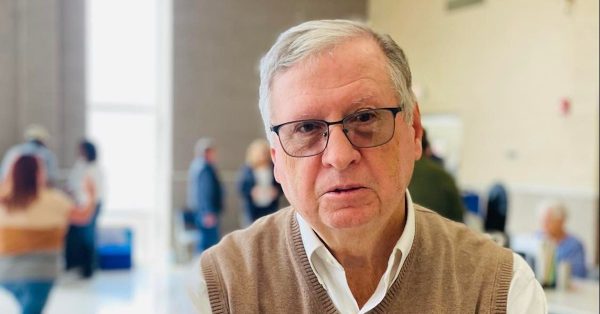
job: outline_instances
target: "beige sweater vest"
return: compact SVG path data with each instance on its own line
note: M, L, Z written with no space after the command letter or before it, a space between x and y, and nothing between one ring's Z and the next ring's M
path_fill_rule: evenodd
M512 253L480 235L473 232L461 224L450 221L431 211L415 205L416 228L413 245L397 278L388 291L384 300L369 313L505 313L509 286L512 278ZM303 247L299 228L292 209L288 208L261 219L247 229L234 232L223 238L220 243L203 254L200 263L207 285L209 297L213 313L339 313L313 272Z

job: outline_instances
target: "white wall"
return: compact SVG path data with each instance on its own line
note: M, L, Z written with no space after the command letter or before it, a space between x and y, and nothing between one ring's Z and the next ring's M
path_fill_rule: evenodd
M37 123L44 125L52 135L49 145L57 154L59 163L62 168L70 167L75 159L77 141L84 135L85 126L84 115L85 86L84 55L84 1L76 0L52 0L44 1L22 0L0 0L0 156L11 146L23 140L22 133L28 124Z

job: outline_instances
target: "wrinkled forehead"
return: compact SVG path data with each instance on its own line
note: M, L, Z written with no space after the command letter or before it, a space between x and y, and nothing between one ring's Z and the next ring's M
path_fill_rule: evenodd
M315 65L321 62L325 59L334 60L338 59L342 62L347 61L345 57L347 53L352 56L369 55L362 63L358 62L352 64L361 67L367 67L380 66L381 70L388 72L387 65L387 58L376 40L371 36L363 34L356 34L356 35L343 38L339 38L326 44L316 47L302 55L288 60L284 57L280 60L279 65L274 71L268 86L273 87L274 83L281 76L293 69L300 67L308 67L316 69ZM315 71L313 75L320 75L319 71Z
M396 92L389 73L387 59L377 44L371 38L356 38L331 47L298 61L294 65L279 71L273 78L271 85L270 102L272 111L278 111L277 107L282 103L296 102L305 103L315 99L323 99L334 98L338 100L345 98L346 102L355 102L383 95L392 95L396 99Z

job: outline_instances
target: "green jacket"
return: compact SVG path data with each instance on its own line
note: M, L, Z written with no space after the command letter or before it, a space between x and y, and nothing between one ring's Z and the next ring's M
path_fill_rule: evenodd
M437 212L441 215L454 221L463 222L464 208L460 194L453 177L441 166L427 157L423 157L416 162L411 182L408 187L413 202L428 208Z

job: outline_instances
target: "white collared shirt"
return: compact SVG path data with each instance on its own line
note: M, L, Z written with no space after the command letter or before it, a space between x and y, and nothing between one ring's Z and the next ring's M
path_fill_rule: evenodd
M305 250L311 266L317 278L332 300L337 309L342 313L365 313L374 308L381 302L398 275L403 264L410 251L414 238L415 231L414 210L407 192L407 202L410 208L407 211L406 226L401 236L397 242L388 261L388 266L379 283L374 293L361 309L359 310L357 303L352 294L347 282L344 269L322 242L307 222L296 211L296 216Z
M363 307L359 309L347 283L344 269L324 245L307 222L296 211L296 217L299 225L302 241L310 264L317 278L326 291L340 313L363 314L373 309L382 301L398 275L411 249L415 233L415 215L412 201L408 189L406 193L407 213L406 225L389 258L387 268L373 294ZM535 278L533 272L522 257L517 254L513 253L513 275L508 294L507 305L507 313L547 313L546 299L542 288ZM198 280L190 288L190 296L199 313L211 313L206 283L197 266L197 272L193 277Z

